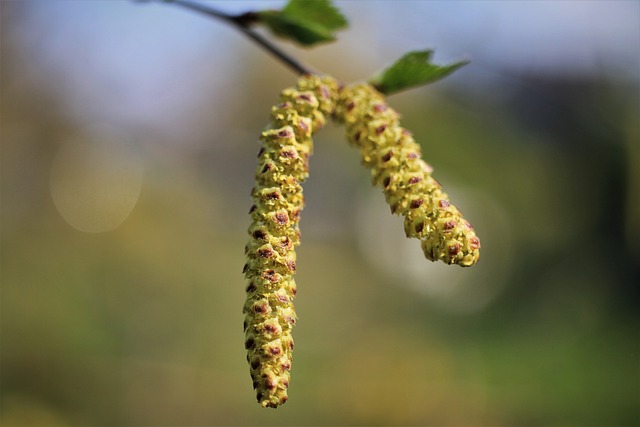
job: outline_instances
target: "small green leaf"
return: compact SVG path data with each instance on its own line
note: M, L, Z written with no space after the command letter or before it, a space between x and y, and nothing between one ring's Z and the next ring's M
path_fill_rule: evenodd
M451 64L442 66L431 63L432 50L426 50L424 51L414 51L406 54L398 60L391 66L372 78L369 83L376 87L379 91L388 95L409 88L428 84L443 78L470 62L468 60L464 60Z
M275 35L292 40L306 46L335 40L334 31L347 27L348 23L346 19L332 4L330 0L292 0L281 10L270 10L258 12L261 20Z
M261 20L275 35L283 38L290 39L302 45L307 46L319 43L333 41L335 38L330 31L321 26L315 25L311 23L290 19L278 11L265 11L260 13Z
M282 11L284 15L291 19L296 19L300 21L311 22L323 27L328 30L338 30L348 27L348 21L332 3L330 0L290 0Z

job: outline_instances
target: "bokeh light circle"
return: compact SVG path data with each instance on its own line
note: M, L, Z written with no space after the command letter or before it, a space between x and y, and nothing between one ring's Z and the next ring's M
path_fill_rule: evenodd
M396 284L408 288L427 299L444 311L464 315L480 312L504 290L513 264L513 237L512 226L504 210L497 201L487 194L474 192L464 188L448 185L453 201L461 208L466 218L472 222L482 242L481 257L477 265L467 268L426 260L417 239L406 239L401 217L391 215L382 195L376 190L366 191L358 203L357 215L359 219L356 226L360 251L371 266Z
M105 125L95 125L82 130L61 145L52 163L50 182L51 193L54 203L61 215L71 226L80 231L95 233L110 231L122 224L132 211L139 197L143 179L143 168L140 157L134 146L131 137L115 128Z

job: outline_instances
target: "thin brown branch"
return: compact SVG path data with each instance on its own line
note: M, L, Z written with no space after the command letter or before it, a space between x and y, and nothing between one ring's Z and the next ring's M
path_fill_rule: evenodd
M303 65L296 59L284 52L272 43L250 28L251 25L259 21L259 16L253 12L244 13L239 15L231 15L210 6L207 6L186 0L164 0L164 2L177 5L182 7L223 21L235 27L260 46L297 74L313 74L314 72L307 67Z

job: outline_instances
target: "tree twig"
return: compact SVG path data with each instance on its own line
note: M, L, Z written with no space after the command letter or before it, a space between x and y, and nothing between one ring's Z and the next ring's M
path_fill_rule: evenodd
M298 74L314 74L314 72L307 67L303 65L297 60L281 50L269 41L251 29L250 25L258 21L259 17L254 13L251 12L238 15L231 15L211 7L185 0L163 0L167 3L177 5L223 21L234 26L244 34L255 42L289 68Z

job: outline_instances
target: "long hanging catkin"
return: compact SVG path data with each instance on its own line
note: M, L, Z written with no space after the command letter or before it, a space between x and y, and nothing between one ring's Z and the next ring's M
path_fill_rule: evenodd
M307 75L300 78L295 88L289 88L282 91L279 104L272 108L271 122L261 135L262 147L258 156L258 166L256 170L256 184L252 192L253 205L250 212L252 222L249 231L250 239L245 249L247 260L243 270L248 283L246 288L247 296L243 311L245 315L244 328L248 362L258 402L264 407L276 407L286 401L291 369L293 342L290 331L297 321L292 301L296 293L296 286L293 276L296 270L296 255L293 249L300 244L299 218L304 203L301 184L308 176L308 159L312 152L312 134L325 124L325 115L333 113L338 89L337 81L329 77Z
M359 148L363 164L371 169L373 184L382 187L386 199L393 213L403 216L406 236L421 239L421 245L426 258L433 261L441 260L448 264L457 264L461 266L470 266L478 262L480 243L471 224L463 218L459 210L451 204L447 194L442 191L441 186L431 175L432 169L421 157L420 147L413 138L410 132L400 126L398 114L388 106L383 95L369 84L356 84L342 89L336 113L337 118L345 122L348 141Z

